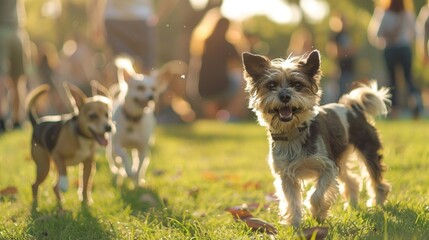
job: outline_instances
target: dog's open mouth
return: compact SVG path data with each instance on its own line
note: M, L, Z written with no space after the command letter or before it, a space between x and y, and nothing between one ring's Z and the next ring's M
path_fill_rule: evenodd
M270 111L272 113L278 114L279 118L282 122L287 122L291 121L296 113L300 111L299 110L297 107L287 106L283 106L283 107Z
M135 98L134 101L137 105L143 108L147 107L148 103L148 101L137 98Z
M94 139L102 146L107 146L108 142L107 138L107 134L108 133L104 132L101 134L99 134L94 131L91 128L89 129Z

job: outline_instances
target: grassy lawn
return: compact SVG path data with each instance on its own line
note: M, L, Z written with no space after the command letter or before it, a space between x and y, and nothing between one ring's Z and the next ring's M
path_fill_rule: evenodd
M0 201L0 239L271 239L269 235L251 231L242 221L235 221L226 208L246 204L253 207L248 209L254 216L273 224L279 230L274 239L292 239L294 234L294 229L278 224L277 203L269 199L274 190L266 158L268 148L264 129L253 122L234 124L201 121L191 125L161 126L157 129L157 137L147 178L147 188L133 190L127 181L120 189L113 186L104 151L100 149L97 158L97 171L94 181L93 197L95 203L87 208L80 205L76 194L78 174L78 167L69 167L70 190L64 194L64 206L69 212L58 216L55 206L55 199L52 189L55 179L53 171L39 189L39 211L31 211L31 186L35 176L35 166L29 155L30 128L0 136L0 189L10 186L17 187L18 193L13 197L3 197ZM384 155L388 170L386 177L394 187L385 207L365 208L366 196L362 194L359 209L343 209L343 200L339 198L326 222L319 224L306 214L303 227L323 226L329 229L328 239L427 239L429 235L429 121L382 121L377 123L384 142Z

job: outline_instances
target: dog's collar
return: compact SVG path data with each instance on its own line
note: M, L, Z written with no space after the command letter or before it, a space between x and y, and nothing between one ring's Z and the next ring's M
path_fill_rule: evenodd
M80 128L79 125L78 121L77 116L73 116L72 120L73 120L75 124L74 123L75 127L75 130L78 135L83 137L87 139L93 139L93 137L92 136L88 136L83 133Z
M122 112L126 119L129 121L136 123L138 123L141 119L143 115L144 114L141 114L137 116L133 116L131 115L126 111L124 106L122 106Z
M270 131L270 134L273 141L290 141L296 138L299 134L303 132L308 128L308 125L305 121L303 124L298 127L287 133L274 133Z

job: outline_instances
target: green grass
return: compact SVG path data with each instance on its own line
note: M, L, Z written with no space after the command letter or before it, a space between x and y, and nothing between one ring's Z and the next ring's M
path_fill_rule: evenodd
M127 181L122 188L114 188L102 148L98 151L93 193L94 204L87 208L80 205L76 193L77 185L72 183L69 191L64 194L64 207L69 211L62 215L57 215L52 187L55 180L55 173L51 173L40 189L39 211L32 211L30 186L35 176L35 167L29 155L29 126L22 131L8 133L0 137L0 189L9 186L16 186L19 192L15 198L3 198L0 202L0 239L271 239L268 235L250 231L242 222L236 222L225 209L236 205L256 203L269 205L251 210L253 215L275 225L279 232L276 239L291 239L294 234L294 229L278 224L277 203L266 201L266 196L273 192L272 178L266 160L268 148L264 129L255 123L225 124L203 121L191 125L161 126L157 129L157 136L148 173L146 188L133 190ZM429 121L382 121L377 123L384 142L384 158L388 169L386 176L393 187L386 206L368 209L364 207L366 198L362 193L359 210L343 210L343 200L339 198L326 222L318 225L306 212L303 227L324 226L329 228L328 239L426 239L429 234L429 150L428 145ZM70 167L69 178L71 183L78 182L78 167Z

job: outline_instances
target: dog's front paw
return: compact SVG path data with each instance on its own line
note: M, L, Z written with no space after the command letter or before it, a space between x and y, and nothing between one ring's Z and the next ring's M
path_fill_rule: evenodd
M82 205L87 206L92 205L94 202L91 195L79 195L79 200L81 201Z
M133 184L134 182L135 187L143 187L145 185L146 181L138 176L136 173L133 177L132 175Z
M299 219L294 219L282 218L279 222L279 224L287 226L292 226L294 228L299 228L301 223L301 220Z

